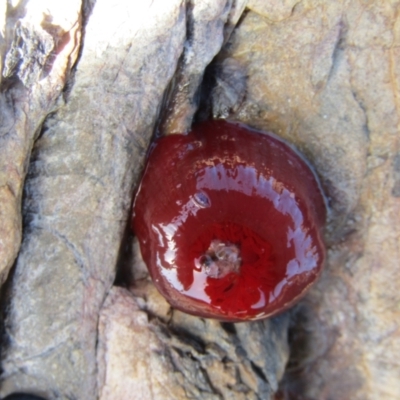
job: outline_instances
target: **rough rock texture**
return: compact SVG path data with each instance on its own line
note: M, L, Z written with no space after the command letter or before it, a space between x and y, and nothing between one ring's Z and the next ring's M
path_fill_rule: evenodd
M187 3L188 36L185 45L185 49L177 72L172 83L161 124L160 129L163 134L184 133L189 131L192 123L193 117L198 108L198 94L206 67L220 50L224 41L228 39L246 4L246 0L194 0Z
M23 186L33 142L46 115L52 111L56 100L63 88L71 66L75 62L80 41L81 15L81 0L71 0L67 6L57 6L52 0L42 1L21 2L14 6L4 1L0 7L0 82L1 86L0 99L0 285L4 282L18 252L21 240L21 199Z
M196 96L205 67L219 50L243 10L243 2L205 0L191 3L173 0L150 1L138 4L122 0L98 0L91 9L89 4L83 5L88 14L82 50L74 75L56 109L46 120L33 149L26 181L23 201L24 237L14 271L6 287L7 308L5 314L0 395L23 391L38 394L50 399L91 399L102 398L125 399L128 393L136 398L233 398L271 398L276 391L288 357L287 331L289 315L265 322L235 327L174 313L143 274L132 289L137 299L123 289L115 289L106 297L115 278L117 265L129 262L124 249L130 244L126 234L133 188L138 178L151 137L157 125L158 113L168 86L172 88L174 105L186 112L180 114L189 126L196 109ZM176 127L181 122L171 108L170 122ZM14 68L25 77L24 59ZM190 87L189 91L180 92L181 79ZM100 309L104 301L99 328L97 336ZM19 41L16 45L15 58L19 50ZM170 393L164 392L168 381ZM159 355L169 354L168 360ZM137 249L134 258L139 261Z
M126 389L144 399L227 398L268 398L275 391L288 355L286 337L289 314L263 323L227 325L203 320L172 311L148 281L137 251L123 240L133 183L137 180L149 140L158 122L158 108L168 99L161 129L167 132L185 131L195 111L197 89L204 68L224 41L231 37L215 60L211 111L214 116L230 117L278 134L297 146L314 165L329 198L330 218L326 236L329 247L327 268L318 285L297 310L291 331L292 355L279 398L317 400L399 399L400 370L396 357L400 350L399 327L400 169L399 128L400 1L248 0L248 7L232 34L232 29L241 14L245 2L156 0L143 2L100 0L83 4L85 10L94 9L87 24L83 50L74 80L70 82L57 111L47 120L35 147L26 184L24 239L13 277L8 286L9 300L5 329L7 342L2 352L1 396L16 390L32 391L56 399L126 398ZM3 74L0 113L0 262L9 268L19 247L19 202L27 161L36 132L62 88L65 72L73 61L78 37L71 34L66 46L52 53L52 41L61 31L46 30L41 22L35 25L23 10L28 3L34 16L40 2L30 0L7 12L7 24L3 24L0 4L0 31L3 25L6 39L0 43ZM100 309L113 281L117 263L125 273L133 265L134 283L128 289L113 288ZM65 32L79 32L79 26L72 23L77 14L65 12ZM50 53L58 56L49 73L42 75ZM208 29L217 37L208 47ZM32 64L28 54L40 55ZM27 41L14 40L14 33ZM100 311L99 337L97 326Z
M136 298L127 290L114 287L108 296L101 313L99 327L99 387L101 400L116 399L129 399L134 392L135 399L222 399L271 399L278 386L277 378L282 376L288 351L286 337L288 318L284 316L262 322L241 324L221 324L216 321L193 317L171 309L164 299L160 296L151 283L146 281L134 291Z
M327 237L329 248L327 268L319 284L304 304L299 321L304 334L297 334L298 341L294 343L295 357L291 362L292 372L285 380L291 384L284 391L301 394L308 399L400 399L400 368L394 356L400 351L399 328L400 312L399 305L400 191L399 177L400 65L400 2L307 1L295 2L280 2L281 8L271 8L262 2L250 1L248 6L254 10L247 12L219 59L233 59L247 74L247 97L230 117L260 128L273 130L303 151L315 167L322 180L331 208Z
M13 391L32 391L43 394L50 399L97 399L96 339L99 310L114 279L119 250L128 220L134 182L140 172L147 147L153 132L163 94L174 72L183 47L185 35L185 10L180 1L142 1L139 8L136 2L100 0L96 2L85 29L84 45L75 76L65 96L66 100L46 122L34 149L25 186L24 213L24 238L9 289L11 298L5 322L6 342L2 363L2 378L0 394L5 395Z

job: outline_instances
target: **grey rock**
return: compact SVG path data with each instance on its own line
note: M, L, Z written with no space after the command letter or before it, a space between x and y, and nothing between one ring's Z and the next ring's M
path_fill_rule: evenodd
M211 98L212 114L213 118L228 118L237 111L242 104L246 94L247 82L246 70L237 62L232 58L227 57L220 63L215 63L214 77L215 83L211 91Z
M85 44L65 101L47 120L34 148L26 182L23 208L24 220L24 236L20 252L9 287L10 297L5 324L7 344L3 352L1 391L2 396L15 391L22 392L32 389L50 399L97 399L97 380L96 347L99 310L113 282L120 247L128 221L134 183L138 178L153 130L164 91L176 68L177 61L182 51L185 37L185 10L181 1L135 3L124 1L99 0L95 4L85 29Z
M160 128L163 134L180 133L187 133L190 129L194 115L198 108L199 92L205 69L220 50L223 44L229 37L234 27L238 21L247 2L246 0L194 0L188 2L187 16L188 34L185 44L185 49L182 55L177 73L176 73L166 100L166 105Z
M278 381L282 376L288 355L287 335L289 319L288 314L260 322L232 324L198 318L171 309L163 298L154 290L154 286L149 282L140 289L133 290L136 296L122 288L114 287L108 296L100 315L99 334L99 384L101 400L130 398L131 393L135 393L135 399L236 399L272 399L278 387ZM152 305L146 300L151 297ZM158 303L159 307L154 307L154 302Z
M13 7L9 1L0 12L2 17L9 16L0 26L2 30L0 44L1 67L0 120L0 285L4 282L18 252L21 240L21 198L25 176L33 143L47 114L52 111L64 85L70 69L76 59L80 41L80 0L73 0L65 7L59 7L50 1L44 1L32 8L24 1Z
M190 126L197 104L196 96L205 68L216 54L219 71L212 94L211 112L277 133L300 149L314 166L323 183L331 208L326 238L329 246L327 267L319 283L299 308L292 332L292 354L282 390L283 394L298 394L318 399L398 399L400 372L394 355L400 352L398 335L400 278L398 266L399 221L399 65L398 3L389 6L377 0L368 3L311 1L250 1L237 29L233 29L243 10L244 2L215 2L207 9L200 7L211 2L152 1L152 6L135 9L128 1L86 2L83 9L94 11L88 22L82 55L75 77L53 116L47 119L32 156L24 202L25 227L23 244L9 288L11 294L5 328L8 346L3 350L1 396L21 389L51 398L119 398L124 398L124 385L145 397L153 387L152 398L269 398L277 389L287 358L287 315L263 323L228 325L192 317L171 309L150 283L138 252L134 248L134 282L127 290L112 287L116 265L132 263L124 250L132 244L123 240L128 220L132 189L139 175L161 105L167 105L160 129L165 133L183 132ZM1 181L1 258L9 268L18 250L20 225L19 208L23 179L35 133L59 93L27 89L23 84L35 85L29 74L29 63L14 49L18 41L7 33L24 16L14 13L7 22L6 39L0 46L8 91L2 92L1 145ZM32 69L33 76L41 76L49 46ZM29 25L19 26L19 36L29 38ZM34 42L22 48L27 55L36 53ZM28 101L39 112L29 114ZM16 83L9 78L17 76L21 64L21 74ZM29 97L27 93L42 93L41 97ZM40 36L47 43L49 31Z

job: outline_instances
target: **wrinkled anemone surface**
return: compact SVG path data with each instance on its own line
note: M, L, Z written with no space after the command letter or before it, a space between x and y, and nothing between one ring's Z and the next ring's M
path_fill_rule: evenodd
M323 195L315 175L301 156L289 146L272 135L251 130L243 125L220 120L198 124L188 135L173 135L159 139L152 147L141 183L134 203L133 228L139 240L142 255L156 286L174 308L196 315L230 321L254 320L269 317L288 308L301 298L318 277L324 262L325 253L320 231L325 222L326 210Z

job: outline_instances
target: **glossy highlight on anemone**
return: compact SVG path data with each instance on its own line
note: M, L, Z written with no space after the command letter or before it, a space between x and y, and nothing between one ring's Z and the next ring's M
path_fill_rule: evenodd
M262 319L282 312L299 300L316 280L324 264L325 252L321 234L326 219L326 208L321 188L315 175L303 158L287 144L270 134L258 132L240 124L219 120L198 124L188 135L176 135L160 138L152 148L134 204L133 229L139 240L142 255L156 286L174 308L196 315L228 321L240 321Z

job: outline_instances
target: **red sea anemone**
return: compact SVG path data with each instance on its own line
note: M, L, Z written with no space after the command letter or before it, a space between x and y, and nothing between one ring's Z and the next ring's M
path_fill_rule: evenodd
M288 308L301 298L318 277L324 262L325 252L320 232L325 222L326 210L322 191L315 175L303 158L288 145L272 135L255 131L240 124L219 120L198 124L188 135L173 135L161 138L152 147L134 205L133 229L139 239L142 255L156 286L174 308L196 315L230 321L254 320L269 317Z

